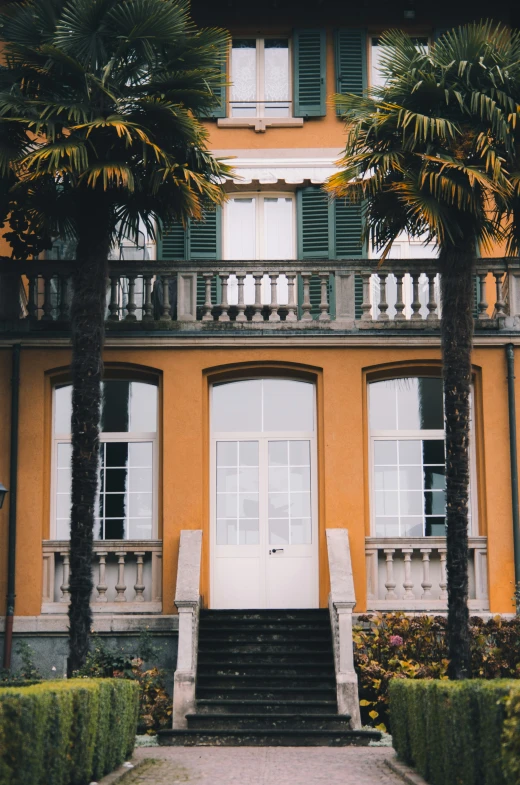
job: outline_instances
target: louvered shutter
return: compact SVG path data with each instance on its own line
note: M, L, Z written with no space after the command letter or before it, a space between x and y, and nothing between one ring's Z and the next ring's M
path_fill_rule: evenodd
M330 257L331 245L330 209L327 195L318 187L308 187L297 192L298 255L299 259L326 259Z
M202 221L191 221L188 230L188 254L190 260L205 259L217 261L221 259L221 207L205 211ZM205 282L203 276L197 275L197 308L203 308L205 301ZM212 281L212 302L216 304L218 289L216 276Z
M182 260L186 259L186 233L184 227L179 223L175 223L165 230L159 239L157 245L157 259L163 261L178 260Z
M335 58L336 80L336 92L343 94L349 93L361 96L367 86L367 40L366 31L362 29L340 29L335 32ZM341 114L339 106L336 113Z
M226 49L222 54L220 62L222 78L222 85L213 89L214 94L219 103L213 109L208 112L206 116L213 118L221 118L226 117L227 103L227 91L225 83L228 70L228 50Z
M363 209L361 204L353 204L344 199L334 201L335 231L334 237L335 241L334 256L337 258L345 259L352 258L362 258L365 254L365 249L362 241L363 221Z
M294 106L294 116L301 117L325 116L326 112L325 100L326 96L326 35L325 30L312 30L294 30L293 42Z
M360 275L356 274L354 278L354 290L355 312L355 319L361 319L363 313L362 309L363 297L363 281Z

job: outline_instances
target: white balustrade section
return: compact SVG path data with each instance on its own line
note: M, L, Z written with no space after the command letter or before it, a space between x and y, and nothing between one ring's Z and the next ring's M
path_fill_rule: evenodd
M162 613L162 540L106 540L94 542L92 571L94 587L90 606L94 613L129 613ZM45 540L43 544L43 590L42 613L66 613L70 597L70 561L68 541Z
M354 668L352 625L352 613L356 603L348 533L348 529L326 529L330 583L329 608L333 640L336 679L338 714L350 714L351 728L361 728L361 724L357 675Z
M444 537L404 538L382 538L368 537L365 542L367 581L367 609L377 611L445 611L447 606L446 541ZM487 537L469 537L469 608L474 611L489 611L487 579Z
M199 617L201 603L200 583L202 541L202 530L182 530L180 540L175 601L179 616L178 650L176 670L174 676L173 715L173 728L187 728L186 714L195 710L195 701L198 643Z

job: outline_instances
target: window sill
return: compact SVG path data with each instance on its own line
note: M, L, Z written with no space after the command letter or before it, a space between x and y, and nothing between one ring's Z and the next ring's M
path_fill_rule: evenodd
M252 128L258 133L262 133L266 131L268 127L302 127L304 123L303 118L296 118L284 117L280 118L272 117L252 117L246 118L231 117L227 118L221 118L217 120L217 127Z

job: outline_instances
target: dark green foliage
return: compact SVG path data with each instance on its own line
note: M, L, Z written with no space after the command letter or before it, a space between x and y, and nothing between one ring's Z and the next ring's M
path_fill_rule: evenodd
M394 716L388 717L388 690L391 679L442 679L446 677L448 666L448 653L446 639L446 618L427 616L410 617L400 613L359 617L362 624L354 628L354 652L356 669L358 673L363 723L394 733L400 733ZM478 617L471 617L470 622L471 667L474 676L484 679L520 678L520 617L504 620L498 617L484 621ZM481 712L478 721L483 724L496 722L492 714ZM432 738L437 735L432 731L428 731Z
M123 762L133 750L137 721L138 687L134 681L113 679L99 680L89 679L75 679L41 683L29 687L0 689L0 783L12 785L86 785L95 778L100 778Z
M518 754L520 747L520 684L505 680L471 680L452 682L445 679L408 681L394 678L390 686L390 708L393 726L393 743L399 758L416 769L431 785L517 785L520 768Z

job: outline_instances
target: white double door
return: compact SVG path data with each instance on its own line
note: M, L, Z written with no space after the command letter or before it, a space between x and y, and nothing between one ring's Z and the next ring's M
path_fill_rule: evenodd
M318 545L315 464L315 439L264 435L254 437L213 439L212 450L211 602L212 608L318 608Z

